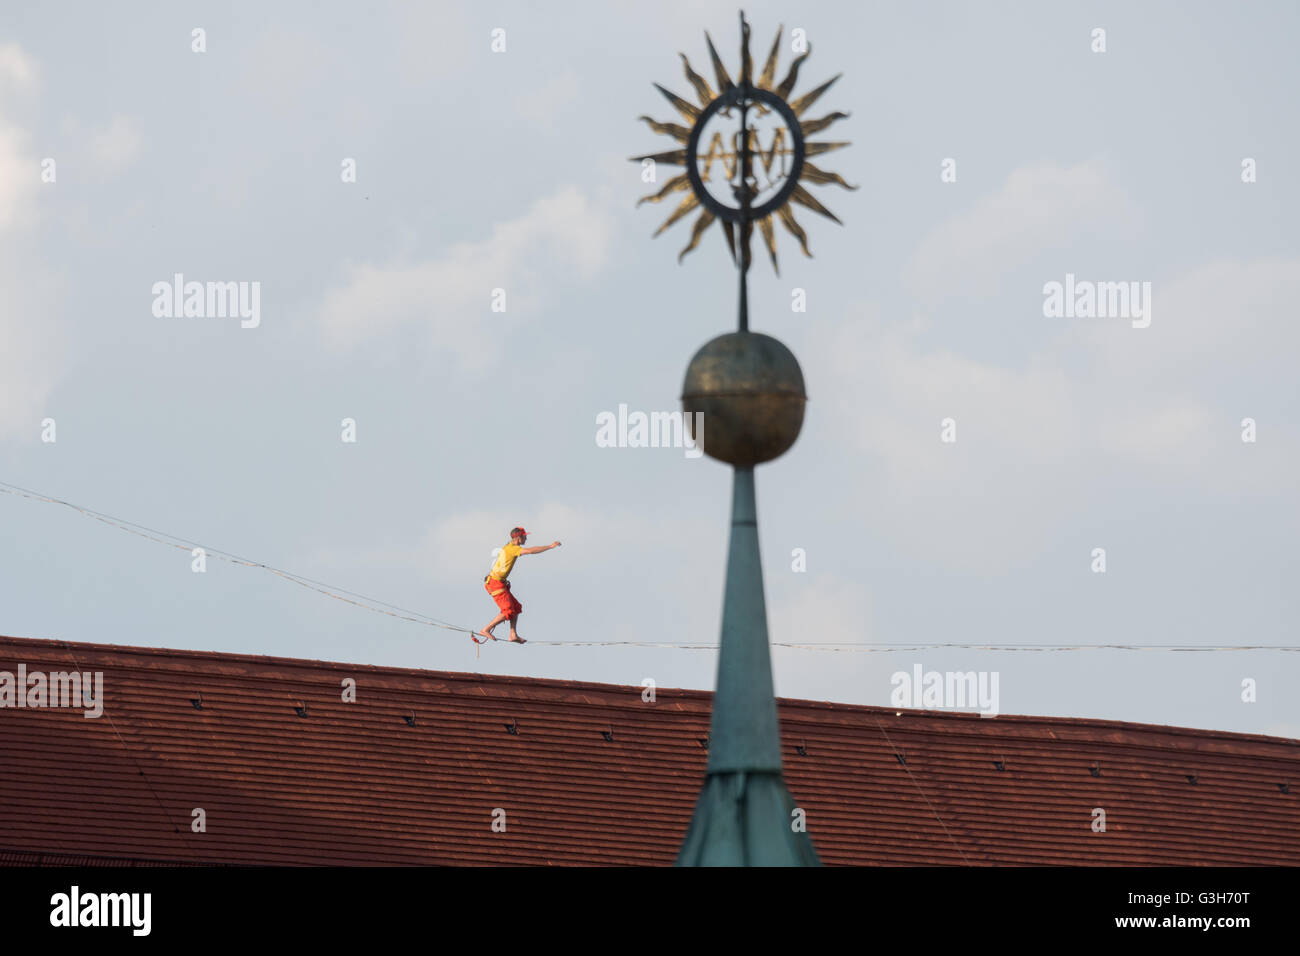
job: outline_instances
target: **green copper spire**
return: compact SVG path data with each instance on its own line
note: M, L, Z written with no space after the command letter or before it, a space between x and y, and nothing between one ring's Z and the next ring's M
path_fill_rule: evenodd
M818 865L818 858L806 832L796 832L795 804L783 781L778 720L773 688L757 527L753 467L737 467L734 471L732 515L718 675L712 713L707 775L690 828L676 862L684 866L765 866Z
M809 256L806 233L793 215L792 202L839 222L800 182L856 188L807 160L850 144L804 141L847 115L838 111L817 119L800 119L834 80L789 103L807 47L792 62L785 80L774 86L781 29L759 76L755 77L749 49L749 26L741 13L741 67L734 82L707 36L718 92L683 59L685 75L699 98L699 106L658 86L690 127L643 118L655 132L673 137L681 148L638 156L645 182L656 182L658 165L686 167L641 202L685 194L658 232L697 211L689 243L678 258L694 250L716 220L739 273L738 331L713 338L698 351L688 367L682 397L687 423L704 425L695 437L706 454L734 467L732 513L720 651L706 777L677 865L818 865L819 861L783 779L778 717L775 703L757 527L754 467L780 456L793 445L801 429L807 399L801 370L793 354L774 337L750 331L747 280L755 225L762 236L775 271L777 264L774 222L780 222Z

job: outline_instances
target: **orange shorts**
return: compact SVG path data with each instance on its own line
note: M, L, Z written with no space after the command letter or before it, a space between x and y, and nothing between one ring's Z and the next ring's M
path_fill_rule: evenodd
M508 582L499 581L489 576L485 581L485 588L495 601L501 611L510 615L517 615L522 612L522 606L512 595Z

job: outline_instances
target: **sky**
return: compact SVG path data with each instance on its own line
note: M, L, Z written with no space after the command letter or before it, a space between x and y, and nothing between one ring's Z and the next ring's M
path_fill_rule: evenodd
M0 634L637 685L712 688L716 650L635 645L717 643L729 520L731 469L677 448L599 447L601 413L677 410L687 361L704 342L736 327L736 275L716 226L680 265L688 224L651 238L672 205L635 204L650 188L632 157L673 147L636 117L683 123L652 82L695 101L678 53L710 77L705 29L735 74L739 37L735 4L692 3L277 3L5 4L0 11L0 480L456 624L481 627L497 612L481 581L515 524L562 548L521 559L511 576L528 645L475 647L466 636L362 610L258 569L212 560L196 574L189 555L52 504L0 494ZM800 439L756 474L770 639L859 645L845 650L774 648L775 690L785 697L890 706L896 672L996 672L1000 712L1113 719L1300 738L1300 652L1085 649L1096 644L1297 645L1298 565L1300 207L1294 3L754 3L745 6L759 63L780 28L782 77L800 35L812 46L792 96L844 73L808 114L850 113L819 137L853 142L817 161L859 188L809 185L844 225L796 209L814 258L779 232L780 276L757 249L750 277L750 327L781 339L799 359L810 396ZM154 286L184 280L259 284L258 320L159 314ZM1147 317L1048 315L1045 287L1068 279L1146 289ZM934 645L1055 644L1079 650L992 651Z

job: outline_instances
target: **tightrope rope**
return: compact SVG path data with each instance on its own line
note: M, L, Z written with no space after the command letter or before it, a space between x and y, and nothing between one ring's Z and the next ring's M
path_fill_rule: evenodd
M191 553L196 549L231 564L264 570L313 591L362 609L412 623L469 634L476 644L483 644L476 629L450 623L260 562L248 559L41 493L0 481L0 492L41 502L60 505L111 526L151 541ZM1025 643L981 644L947 642L915 644L842 642L770 642L773 647L834 652L876 653L946 649L990 651L1021 651L1150 650L1187 652L1272 650L1294 652L1300 651L1300 645L1202 645L1119 643L1074 645ZM528 645L552 647L609 647L613 646L694 650L717 650L719 643L610 641L533 641Z

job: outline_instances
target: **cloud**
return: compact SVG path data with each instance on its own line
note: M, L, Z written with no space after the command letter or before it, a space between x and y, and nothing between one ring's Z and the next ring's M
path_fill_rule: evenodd
M37 86L39 73L36 61L22 50L16 43L0 45L0 95L4 95L11 91L26 93L34 92Z
M564 104L564 109L571 115L579 110L584 89L574 68L566 65L563 69L550 75L535 85L531 85L518 95L514 105L515 115L530 126L553 130L556 124L556 104Z
M843 397L824 401L836 431L860 454L870 455L874 461L861 469L864 476L863 501L890 501L889 509L872 509L873 527L897 537L899 546L940 563L976 568L987 566L991 552L1011 554L1037 545L1061 516L1060 482L1072 483L1070 469L1082 423L1071 384L1064 372L1046 360L1019 369L1003 368L942 349L927 349L913 330L889 326L873 313L846 327L827 341L819 360L828 372L824 395ZM940 442L941 420L955 419L958 439L953 445Z
M55 297L54 289L46 288L42 273L38 268L26 269L11 260L0 265L0 349L0 439L14 437L35 441L39 440L41 419L55 410L45 407L56 373L62 364L63 346L60 327L49 320L49 304Z
M1127 418L1115 412L1111 427L1099 437L1098 448L1133 461L1179 485L1197 483L1230 495L1292 492L1293 474L1300 465L1300 427L1294 423L1294 356L1300 352L1300 333L1291 305L1300 298L1300 259L1271 258L1248 262L1217 260L1152 284L1152 324L1138 331L1125 324L1083 319L1062 329L1062 351L1071 346L1093 363L1094 375L1108 393L1132 404ZM1243 460L1240 427L1244 418L1255 418L1260 435Z
M1103 505L1102 490L1119 474L1138 485L1201 495L1250 492L1286 494L1285 476L1296 471L1300 434L1285 414L1300 334L1288 307L1300 297L1300 259L1268 259L1251 262L1215 261L1170 277L1122 275L1089 278L1152 282L1151 327L1135 330L1128 320L1027 318L1045 324L1019 344L1033 350L999 362L939 344L925 322L886 321L870 310L825 341L818 356L842 401L832 405L836 427L862 452L876 459L866 471L869 491L896 504L871 520L897 536L901 547L945 563L978 570L1030 559L1084 509ZM905 278L917 300L933 303L952 293L977 298L1045 247L1060 246L1137 219L1137 211L1098 161L1069 166L1039 165L1017 169L1000 188L927 234L906 267ZM1271 440L1250 448L1248 461L1240 455L1239 422L1244 417L1270 417ZM939 442L940 422L947 417L957 420L957 443ZM970 321L997 319L975 310Z
M812 357L825 381L823 411L849 445L865 456L863 500L891 505L871 512L872 526L897 538L897 546L940 563L979 571L1030 561L1082 510L1103 504L1103 487L1117 475L1141 487L1206 496L1253 494L1276 495L1289 514L1294 508L1293 476L1300 467L1300 434L1284 413L1300 338L1288 308L1300 292L1300 261L1267 260L1253 263L1210 263L1157 285L1155 320L1149 329L1133 329L1127 321L1076 319L1026 361L1008 367L932 345L932 337L910 323L888 322L872 309L827 338ZM1263 420L1270 433L1242 455L1239 425L1246 415ZM956 420L957 443L940 442L940 422L947 417Z
M129 117L120 114L113 117L109 125L92 135L90 144L92 161L104 175L113 175L129 166L139 154L141 142L138 126L134 120Z
M670 504L659 510L620 506L605 508L586 502L581 508L554 500L535 509L478 509L446 515L404 540L373 547L329 547L307 555L301 565L311 575L338 582L381 578L385 584L360 589L372 594L393 588L434 589L442 596L427 612L453 624L477 623L485 604L481 581L495 560L494 550L507 543L509 529L519 523L530 531L529 547L560 540L564 546L547 554L548 560L524 559L524 605L535 595L547 594L551 628L572 626L576 633L602 634L604 640L715 640L723 551L692 546L698 539L698 519L673 512ZM646 631L644 596L653 596L656 626ZM409 599L397 599L400 605L420 607Z
M872 597L861 581L850 581L832 573L815 576L790 571L785 580L770 582L768 586L769 630L771 640L786 643L811 643L838 641L866 643L872 641Z
M27 152L28 135L23 129L8 122L0 114L0 237L26 220L33 195L39 183L39 165L35 157Z
M0 236L25 221L31 200L39 183L40 170L36 157L28 152L29 133L13 118L13 102L36 89L37 68L34 60L15 44L0 45Z
M31 250L30 238L21 233L32 222L36 194L41 187L39 158L29 150L30 134L13 116L15 93L22 97L36 92L38 72L36 62L15 44L0 46L0 344L0 438L21 437L31 441L39 440L41 418L53 411L45 406L63 353L60 328L50 306L58 294L50 285L44 264Z
M493 550L507 543L510 529L518 524L528 529L530 548L559 540L567 547L566 567L575 574L608 567L608 541L637 541L637 547L649 549L688 539L691 523L686 519L660 515L641 509L602 511L589 507L579 508L560 502L548 502L531 514L519 514L517 508L509 511L479 509L446 516L428 527L418 539L394 546L346 551L346 561L384 566L412 566L426 569L429 577L464 576L467 565L486 573L494 558ZM318 554L316 559L332 563L343 557Z
M495 316L490 310L493 289L505 289L508 315L513 319L535 313L542 301L542 288L554 288L563 277L586 280L594 276L606 260L613 225L608 214L573 187L568 187L535 202L523 216L495 225L488 240L455 244L440 258L409 265L357 265L349 268L346 283L326 296L319 318L328 343L342 349L367 337L416 323L424 325L437 345L448 350L468 369L486 368L494 356L492 338L482 333Z
M1273 258L1249 262L1218 260L1165 280L1152 282L1152 325L1144 330L1131 330L1092 321L1075 326L1075 335L1105 367L1107 374L1167 387L1195 387L1202 390L1210 377L1220 386L1225 376L1238 376L1249 368L1257 375L1265 370L1289 382L1300 345L1300 325L1294 318L1294 303L1300 300L1300 259Z
M983 295L996 292L1000 279L1039 250L1059 246L1082 231L1101 225L1130 229L1138 214L1127 198L1109 179L1104 166L1096 160L1069 167L1052 164L1031 165L1013 171L998 192L979 199L969 211L950 218L925 237L904 268L904 280L911 294L928 303L954 294Z

